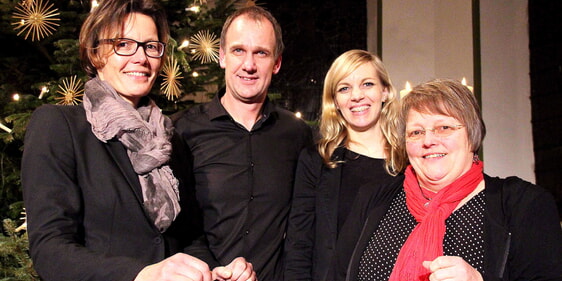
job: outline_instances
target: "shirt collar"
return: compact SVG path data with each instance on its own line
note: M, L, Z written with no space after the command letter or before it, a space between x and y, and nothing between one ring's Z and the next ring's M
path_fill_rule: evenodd
M221 88L214 97L209 104L209 110L208 112L210 120L213 120L223 118L230 118L230 115L221 103L220 98L225 95L226 90L225 88ZM267 96L262 107L262 117L257 123L262 123L271 117L273 112L276 112L276 109L270 101Z

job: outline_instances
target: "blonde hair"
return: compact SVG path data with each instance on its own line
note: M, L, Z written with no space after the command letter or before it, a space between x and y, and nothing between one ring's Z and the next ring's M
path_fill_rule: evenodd
M387 107L390 112L382 115L380 120L383 133L390 145L386 164L386 168L390 173L395 175L404 170L409 163L406 147L406 124L409 112L412 110L427 114L439 114L449 116L458 120L466 128L468 135L468 139L472 152L477 154L480 148L486 133L485 125L481 116L481 111L477 101L474 95L468 88L458 81L447 79L436 79L421 84L413 88L411 92L402 98L399 102L395 102Z
M322 110L319 129L321 137L318 144L318 150L323 160L324 164L331 168L335 168L342 159L331 159L336 148L342 145L346 140L348 136L347 131L347 122L339 110L337 110L335 98L338 83L358 68L365 63L372 63L383 86L388 92L387 102L383 104L381 115L385 112L385 104L395 99L396 92L392 84L388 73L382 61L375 55L367 51L354 49L344 53L334 60L326 75L324 82L322 101Z

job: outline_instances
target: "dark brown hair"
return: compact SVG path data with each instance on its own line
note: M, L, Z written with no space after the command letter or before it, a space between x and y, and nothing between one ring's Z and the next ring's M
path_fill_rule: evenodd
M167 44L169 36L169 29L167 19L165 12L158 4L151 0L103 0L93 10L86 19L82 26L79 39L80 45L80 56L82 63L84 69L91 78L97 75L97 69L104 67L104 60L103 55L99 51L98 41L102 39L117 38L121 37L121 28L128 15L132 13L138 13L149 16L153 19L158 31L158 40ZM101 36L110 36L107 38L101 38ZM165 56L163 56L161 61L165 61Z

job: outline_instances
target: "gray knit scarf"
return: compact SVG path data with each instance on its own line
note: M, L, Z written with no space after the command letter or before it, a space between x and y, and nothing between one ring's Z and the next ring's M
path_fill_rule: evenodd
M173 131L172 122L168 117L163 115L152 99L145 98L149 101L139 105L137 109L124 99L107 83L96 77L85 83L84 105L87 119L91 125L93 134L101 141L106 142L111 139L116 138L126 147L129 158L135 171L138 175L143 195L144 207L157 228L163 232L169 227L180 211L179 199L178 182L167 163L169 161L172 149L170 141Z

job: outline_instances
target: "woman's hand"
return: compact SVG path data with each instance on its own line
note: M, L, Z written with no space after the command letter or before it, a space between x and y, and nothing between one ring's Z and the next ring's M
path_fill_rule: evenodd
M255 272L251 263L246 261L243 257L238 257L233 260L230 264L223 267L218 267L214 268L212 272L213 280L226 281L257 281L257 277Z
M211 271L206 263L192 256L182 253L178 253L158 263L147 266L140 271L134 281L211 281Z
M431 271L429 278L430 281L454 280L457 281L484 281L481 275L479 272L460 257L456 256L441 256L431 261L424 261L423 266L427 269Z

